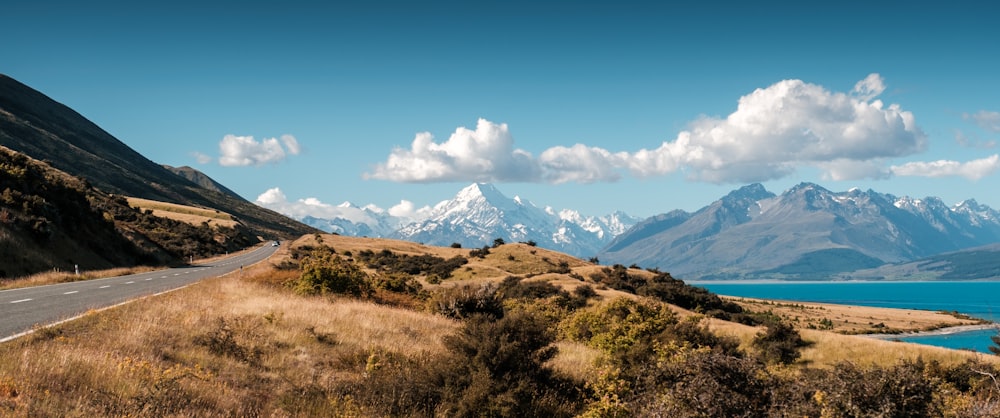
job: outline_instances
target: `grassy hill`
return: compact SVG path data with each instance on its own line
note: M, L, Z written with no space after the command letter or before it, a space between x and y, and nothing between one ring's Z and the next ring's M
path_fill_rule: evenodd
M662 272L597 265L523 244L507 244L487 249L438 248L408 242L309 234L284 244L273 257L236 275L210 280L163 296L84 317L5 344L0 352L0 415L321 416L995 416L999 411L995 398L996 361L970 353L801 328L795 333L759 319L785 316L782 312L735 310L714 295L692 289ZM805 342L793 344L802 357L779 362L768 352L790 348L800 334ZM112 351L104 341L117 341Z
M55 169L46 164L0 145L0 261L0 279L18 277L45 271L74 271L78 266L81 271L140 265L160 265L180 262L190 256L203 257L243 248L257 241L255 234L228 215L203 209L158 203L155 209L144 210L132 207L126 197L107 194L92 187L88 181ZM142 204L150 205L151 201L134 200Z
M319 231L277 213L258 206L232 193L217 187L204 188L185 177L147 159L73 110L7 76L0 74L0 145L46 162L51 166L74 176L85 179L93 186L105 192L160 201L214 209L233 214L246 226L265 239L292 237Z

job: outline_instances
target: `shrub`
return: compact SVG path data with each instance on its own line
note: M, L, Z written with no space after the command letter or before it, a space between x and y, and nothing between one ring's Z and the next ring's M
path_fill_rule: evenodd
M433 294L429 302L430 309L434 312L451 318L462 319L468 318L474 315L482 315L497 318L503 317L504 312L501 298L497 293L497 284L488 283L480 286L470 285L457 286L440 290Z
M767 323L765 331L757 334L752 343L753 347L758 350L758 353L762 361L769 363L790 364L800 357L802 348L808 346L808 343L803 340L798 332L790 325L784 322L775 320Z
M370 280L367 274L356 265L344 259L338 255L334 255L327 247L322 247L313 251L302 263L302 271L299 279L290 283L297 293L306 295L339 294L358 296L369 296L372 291Z
M470 257L474 257L482 259L486 257L486 256L490 254L490 250L488 246L485 246L480 249L475 249L471 250L469 255Z
M512 314L497 320L480 314L470 318L456 334L446 337L443 342L449 352L448 366L434 379L443 390L438 412L450 416L470 417L475 416L534 416L567 417L576 415L582 404L581 387L555 377L545 363L555 356L557 349L553 346L554 336L544 322L525 314Z

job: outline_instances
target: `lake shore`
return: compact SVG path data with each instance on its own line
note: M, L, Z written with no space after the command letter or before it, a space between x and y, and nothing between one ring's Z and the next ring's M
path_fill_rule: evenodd
M946 312L911 309L877 307L828 303L762 299L730 296L722 297L740 305L745 309L756 312L768 312L779 317L788 322L798 329L826 331L847 335L855 335L885 339L929 335L942 335L960 332L981 330L996 326L994 323L986 323L981 319L967 317Z
M988 323L986 324L960 325L941 328L933 330L913 331L895 334L888 333L882 334L863 334L862 336L879 339L888 340L911 337L934 336L938 336L956 334L967 332L982 331L992 329L996 329L1000 330L1000 324L994 323Z

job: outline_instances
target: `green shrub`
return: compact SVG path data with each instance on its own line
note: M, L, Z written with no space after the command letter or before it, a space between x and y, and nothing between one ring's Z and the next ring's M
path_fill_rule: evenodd
M477 315L469 319L457 333L443 339L448 352L447 365L435 379L443 389L438 414L462 417L505 417L526 416L567 417L576 415L582 404L582 388L571 382L556 378L545 364L556 355L557 349L553 346L554 336L544 322L524 314L511 314L497 320L487 316Z
M504 314L502 300L497 291L498 285L491 283L481 285L464 285L441 289L432 295L429 304L431 311L452 318L463 319L478 315L483 315L500 319Z
M356 265L335 254L327 247L320 247L312 252L303 260L301 265L302 271L298 280L292 281L291 285L297 293L307 295L339 294L357 296L369 296L373 290L368 275Z
M781 321L773 320L765 324L765 331L757 334L752 343L753 347L757 350L762 361L769 363L790 364L800 357L802 348L808 346L808 343L803 340L798 332L788 323Z

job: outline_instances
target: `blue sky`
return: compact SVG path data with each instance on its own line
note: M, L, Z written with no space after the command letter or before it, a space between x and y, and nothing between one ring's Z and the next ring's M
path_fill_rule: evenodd
M696 210L743 184L759 181L775 194L806 180L838 192L857 187L913 197L938 196L950 204L970 197L999 209L1000 84L995 7L987 3L956 1L932 5L886 2L840 2L806 7L799 3L725 2L674 5L570 2L361 2L349 4L218 2L211 5L181 1L147 6L138 2L57 2L13 0L0 12L0 70L78 111L151 160L164 164L194 166L252 201L264 194L302 212L348 201L406 213L448 198L473 181L491 182L510 197L517 195L541 205L599 216L618 209L642 218L675 209Z

